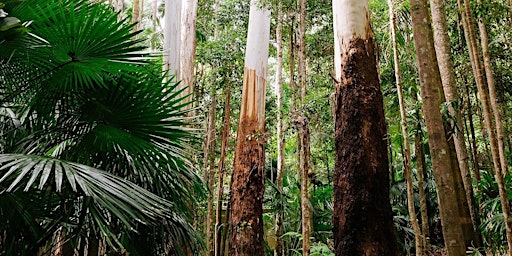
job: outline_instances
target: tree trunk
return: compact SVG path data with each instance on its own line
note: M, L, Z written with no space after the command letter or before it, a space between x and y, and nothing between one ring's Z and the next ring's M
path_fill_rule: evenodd
M336 101L335 137L336 156L334 180L334 199L333 226L335 255L398 255L389 196L389 173L387 157L386 134L382 94L380 88L375 51L369 16L368 1L354 0L333 1L334 25L334 35L336 39L335 51L341 54L340 74L340 83L336 85L335 97Z
M481 101L482 101L483 114L490 139L491 148L491 152L493 159L495 176L498 186L503 213L505 221L507 240L509 251L509 255L512 255L512 220L510 217L510 209L507 198L507 193L504 182L503 173L506 173L506 161L501 157L503 154L502 149L500 149L501 142L497 139L494 127L497 127L501 125L499 118L499 110L495 113L494 117L498 116L497 123L495 124L492 119L492 111L490 107L491 103L496 101L496 95L491 92L493 98L489 99L489 93L483 81L477 83L477 85ZM467 33L466 38L468 42L468 47L473 58L474 66L481 71L481 65L476 39L476 34L473 28L473 21L470 9L469 1L465 0L464 3L465 11L462 16L466 21ZM484 59L488 59L486 66L486 73L488 73L488 83L491 82L489 86L490 92L494 86L494 82L492 80L492 73L488 57L487 42L487 36L485 31L485 27L481 19L479 22L479 28L481 32L482 47L484 54ZM502 132L501 128L497 128L498 133ZM479 79L483 79L480 75Z
M443 127L443 121L440 110L440 106L442 99L438 91L442 88L442 84L437 63L429 14L426 0L410 0L415 48L416 52L420 78L421 92L423 103L423 111L429 135L428 139L431 151L432 163L439 199L439 210L442 224L445 243L449 255L465 255L465 244L461 224L459 220L459 210L455 185L449 152L450 151Z
M213 209L214 193L213 195L215 172L215 165L214 163L215 159L216 137L216 129L215 125L216 119L216 95L214 90L212 93L212 101L210 107L209 116L209 120L207 134L208 141L207 145L208 145L207 150L209 151L208 156L204 158L205 164L204 163L205 171L205 179L207 183L208 187L207 215L206 224L206 251L207 255L214 255L214 233L212 229L214 225L214 214Z
M405 108L403 91L401 82L397 40L396 37L396 18L394 8L394 4L392 0L388 0L390 23L391 39L393 47L394 67L396 84L398 95L400 111L402 132L404 149L404 173L407 184L407 188L408 210L415 237L415 241L416 255L424 255L424 235L421 231L414 206L414 192L413 181L411 175L411 154L407 123L406 108Z
M265 152L265 124L264 120L265 100L265 93L270 27L270 11L262 9L258 0L252 0L251 2L245 61L245 68L240 117L234 163L234 170L231 187L231 198L230 235L229 256L251 256L264 254L263 207Z
M510 215L510 206L507 197L507 193L503 177L498 176L505 176L508 172L508 167L505 150L504 136L502 119L500 113L500 109L497 100L496 88L492 71L492 66L489 54L488 37L483 18L481 15L478 20L478 24L480 35L485 70L489 92L490 102L494 116L497 140L497 144L501 168L501 175L496 175L496 179L499 187L500 187L500 196L505 223L508 248L508 255L512 255L512 219ZM482 0L477 0L478 4L482 4Z
M226 154L226 150L228 145L228 140L230 132L230 124L231 120L230 113L230 106L231 92L230 87L228 84L225 89L225 102L224 109L225 113L224 120L224 124L222 132L221 153L219 162L218 167L218 175L217 198L216 212L215 237L215 256L220 256L224 254L221 250L222 236L221 228L223 230L227 228L226 226L222 226L222 201L224 189L224 166Z
M475 211L474 197L470 171L467 160L468 158L463 130L462 119L459 108L458 110L453 106L458 106L459 98L457 90L454 67L451 58L450 43L446 21L446 15L444 2L437 0L430 0L434 35L434 44L440 72L444 94L448 103L448 110L450 114L455 120L451 125L449 137L453 138L456 155L451 159L458 160L458 168L453 168L455 181L459 180L456 175L461 175L461 179L463 186L465 198L460 198L468 203L460 205L469 211L470 223L464 221L463 225L472 224L467 233L466 242L466 246L474 246L479 247L481 242L478 234L477 217L477 211ZM464 211L461 211L463 221L466 217Z
M180 75L181 65L180 61L181 43L181 24L182 0L166 0L165 3L164 30L163 34L164 34L163 64L163 68L164 72L168 72L167 75L170 76L175 76L175 81L182 79Z
M283 78L283 39L282 30L284 19L283 21L282 3L279 1L278 8L278 13L276 33L277 47L277 62L276 85L277 97L278 119L277 130L278 152L276 185L278 189L280 206L283 200L283 179L285 159L284 144L283 117L283 90L282 86ZM284 208L280 207L275 216L275 224L276 246L274 253L275 256L281 256L285 255L284 241L282 237L283 233L283 228Z
M138 31L139 27L140 16L141 12L141 0L133 0L132 15L132 23L135 24L133 28L133 31Z
M299 47L298 52L298 63L300 98L300 107L296 122L298 130L299 159L301 174L301 201L302 223L302 256L310 256L310 245L312 214L310 207L309 196L309 182L310 140L309 121L305 116L303 107L305 103L307 90L306 86L306 58L305 54L306 36L306 10L307 0L300 0L300 21L298 33L298 43Z
M425 192L424 173L426 173L425 154L423 144L423 134L421 125L420 123L415 135L415 148L416 162L416 166L418 181L418 191L420 203L421 223L422 227L423 241L422 240L424 250L427 250L428 243L427 243L430 232L429 228L426 193Z
M186 101L192 101L192 94L194 91L194 68L196 45L196 23L198 0L184 0L181 21L181 37L180 62L181 60L180 69L181 81L180 88L187 88L183 91L182 96L189 95ZM193 107L190 104L189 107Z

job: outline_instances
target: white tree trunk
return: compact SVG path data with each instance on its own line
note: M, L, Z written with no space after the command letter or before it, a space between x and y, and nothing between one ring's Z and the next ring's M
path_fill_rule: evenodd
M188 88L184 91L184 95L193 93L194 87L194 63L195 59L196 39L196 23L198 0L184 0L183 5L182 15L181 44L181 69L180 73L182 82L181 83L181 88ZM188 100L191 100L190 96Z
M165 5L164 28L163 68L164 72L167 71L169 76L175 75L175 80L180 80L180 65L181 67L180 61L181 29L181 20L182 0L166 0Z
M266 84L268 54L269 49L270 27L270 11L266 9L260 9L260 3L256 0L251 0L250 12L245 61L245 66L244 83L242 97L242 106L240 118L256 118L260 131L264 131L265 90Z

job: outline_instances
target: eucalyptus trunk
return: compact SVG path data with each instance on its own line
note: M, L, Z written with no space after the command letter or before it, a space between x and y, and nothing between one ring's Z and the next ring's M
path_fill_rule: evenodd
M414 192L413 181L411 175L411 151L408 130L406 110L404 102L404 98L400 72L400 66L398 52L398 46L396 36L396 17L394 9L394 4L392 0L388 0L390 20L390 25L391 39L393 47L394 68L395 74L395 78L398 95L399 104L401 121L401 125L404 149L404 171L407 187L408 210L415 237L415 241L416 255L424 255L424 236L421 231L417 217L414 202Z
M509 255L512 255L512 220L510 217L510 207L507 198L507 193L503 176L507 171L507 163L503 156L504 147L502 147L503 140L497 139L495 128L502 136L502 127L501 120L499 116L499 109L496 105L496 94L492 92L494 85L488 52L488 41L483 20L479 19L479 26L482 44L482 48L484 55L484 61L488 64L484 64L486 71L488 87L487 89L483 81L477 83L478 90L482 104L483 114L485 121L486 128L490 138L491 150L494 166L494 173L497 184L505 222L506 232ZM473 58L474 66L481 71L481 62L476 39L476 34L473 27L474 22L471 13L469 1L465 0L464 5L463 19L465 19L465 23L467 28L466 37L470 54ZM493 122L492 117L495 117L497 123ZM494 114L492 115L493 109L496 109ZM478 79L483 79L482 74ZM459 6L461 5L459 1Z
M443 235L446 247L449 255L465 255L466 250L462 227L460 221L459 207L455 187L456 183L453 174L449 152L450 148L446 139L440 107L442 101L442 97L438 91L442 88L442 84L435 52L431 25L428 10L428 6L426 0L410 0L415 48L420 78L421 92L423 103L423 112L429 136L428 139L431 151L432 165L438 192L439 202L439 209L443 230Z
M167 75L170 76L175 76L175 81L182 79L180 75L181 65L180 59L181 45L181 24L182 2L181 0L166 0L165 3L164 29L163 33L164 37L163 48L163 68L164 72L168 72Z
M217 193L216 210L215 237L215 256L220 256L224 253L221 249L222 238L222 234L221 230L228 228L224 224L222 220L222 206L224 190L224 174L225 170L224 166L228 144L228 139L230 134L231 110L230 106L231 94L230 86L228 84L225 89L224 121L222 133L220 159L218 165L218 176Z
M299 152L299 159L301 174L301 202L302 224L302 256L310 256L310 239L312 230L312 213L310 207L309 194L310 142L309 121L304 112L304 104L305 104L307 88L306 87L306 58L305 54L306 36L306 14L307 0L300 0L300 21L298 33L299 36L298 41L298 71L299 73L300 107L296 122L298 130Z
M468 157L463 130L462 118L458 107L459 97L456 83L454 67L451 58L450 43L446 21L446 13L444 3L440 0L430 0L434 35L434 44L442 82L442 86L448 105L448 112L454 119L451 125L450 137L453 139L456 155L451 159L458 160L458 168L453 168L454 173L454 178L459 179L455 175L461 175L465 198L458 201L465 199L467 203L460 206L469 211L470 222L471 226L468 231L465 231L466 238L466 246L480 246L481 242L478 233L478 211L475 210L474 196L470 172L468 162ZM461 211L464 222L463 225L467 225L465 211Z
M180 58L181 63L180 66L180 80L181 78L180 88L185 88L182 94L184 96L188 94L187 101L191 101L194 90L194 71L195 65L194 65L196 53L196 23L198 0L183 0L182 7L181 27Z
M380 88L375 48L369 17L368 1L354 0L333 0L335 52L340 54L336 77L340 78L335 91L336 116L335 121L335 139L336 155L334 179L334 197L333 228L335 255L398 255L398 251L389 199L389 174L387 154L386 131L382 94Z
M501 169L501 175L496 175L498 186L501 187L500 192L500 196L505 223L508 248L508 255L512 255L512 219L510 215L510 206L505 185L503 178L497 176L505 176L508 172L508 165L505 150L505 138L502 120L500 113L500 108L498 103L495 82L492 70L492 65L489 53L489 48L488 37L483 16L480 16L478 20L478 24L480 35L484 63L484 67L487 80L488 89L489 91L490 103L494 117L497 139L496 137ZM482 0L477 0L478 4L482 4Z
M214 225L214 212L213 208L214 196L213 192L214 190L215 166L214 162L215 160L216 138L216 125L215 127L216 119L216 96L214 90L212 93L212 101L210 106L209 117L209 121L207 133L208 143L208 157L204 157L204 161L209 163L205 165L205 179L207 183L208 187L207 213L206 226L206 253L211 256L214 255L214 230L212 229Z
M265 94L270 28L270 12L256 0L251 0L245 62L245 67L240 117L235 154L233 175L231 187L230 233L229 256L251 256L264 254L263 209L265 150L266 137L265 132Z
M282 3L279 1L278 8L278 13L276 33L277 45L277 60L276 83L278 118L277 130L278 152L276 184L278 189L280 206L283 201L283 179L285 160L284 143L283 120L283 90L282 86L283 78L283 36L282 31L284 19L283 18ZM281 256L285 255L284 241L282 237L283 231L284 208L279 206L279 209L276 213L275 222L276 247L274 253L275 256Z

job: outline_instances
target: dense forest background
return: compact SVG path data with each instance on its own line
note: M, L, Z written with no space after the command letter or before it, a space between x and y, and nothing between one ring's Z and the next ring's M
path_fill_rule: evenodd
M244 65L248 36L250 1L228 0L169 1L148 0L118 1L65 0L61 1L0 1L0 154L0 255L227 255L229 238L230 188L243 103ZM466 250L472 255L502 255L511 252L512 221L503 211L502 202L512 205L512 180L507 163L512 162L512 50L512 13L510 1L431 0L430 9L442 4L455 89L452 95L447 94L440 108L458 179L455 183L462 195L457 202L441 201L436 183L430 140L425 120L430 115L423 109L421 65L415 46L418 39L411 12L417 10L414 1L370 0L368 8L376 51L387 129L386 137L389 172L389 198L398 249L401 255L443 255L448 253L443 236L440 208L467 207L468 213L461 213L456 222L470 230L465 230ZM270 11L270 34L264 110L264 192L262 213L265 255L335 255L333 227L335 164L335 85L340 83L335 66L336 43L334 39L332 2L326 0L282 1L262 0L260 4ZM176 73L172 66L173 38L192 48L192 54L178 48L177 53L182 62ZM171 31L166 15L170 7L181 10L181 29ZM491 85L496 89L484 97L481 90ZM461 137L465 156L453 141ZM438 31L435 14L427 19L434 22L434 33ZM441 37L434 34L436 50ZM184 59L193 66L188 72ZM446 74L441 71L444 86Z

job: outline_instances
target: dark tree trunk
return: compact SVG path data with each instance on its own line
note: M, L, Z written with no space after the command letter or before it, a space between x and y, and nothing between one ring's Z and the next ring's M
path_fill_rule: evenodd
M356 37L346 45L345 51L341 53L341 81L336 87L336 107L335 138L336 156L334 180L334 211L333 216L335 247L336 256L347 255L398 255L389 196L389 175L386 138L386 126L384 116L383 100L378 75L373 43L371 39L364 39Z

